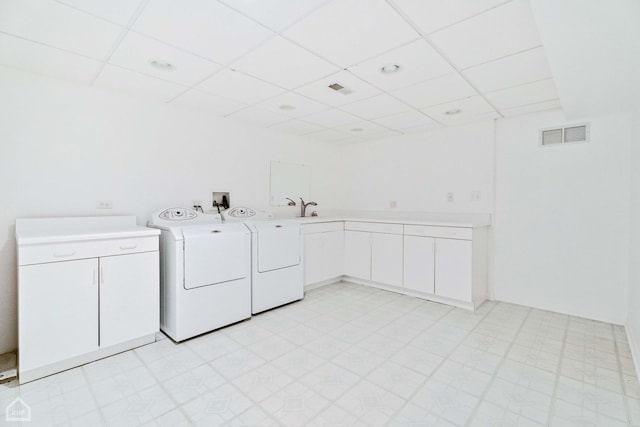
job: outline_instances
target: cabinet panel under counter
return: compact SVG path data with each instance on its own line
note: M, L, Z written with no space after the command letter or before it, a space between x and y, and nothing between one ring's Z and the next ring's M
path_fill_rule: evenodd
M18 257L18 375L21 384L155 341L155 334L159 329L159 273L158 230L137 226L135 216L115 216L107 217L16 219L16 237Z
M344 221L344 276L334 278L334 282L341 279L465 308L474 309L488 298L488 255L487 240L488 230L487 221L471 222L461 222L459 226L451 221L443 221L430 224L419 221L406 221L364 220L350 219ZM307 285L312 284L318 275L311 272ZM310 258L316 257L322 252L310 250L308 254ZM315 265L312 259L305 259L305 265ZM321 224L303 224L303 234L305 228Z

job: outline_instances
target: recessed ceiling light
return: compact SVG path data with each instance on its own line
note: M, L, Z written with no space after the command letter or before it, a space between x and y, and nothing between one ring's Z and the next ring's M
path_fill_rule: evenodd
M295 110L296 108L295 106L291 105L283 104L278 107L279 109L288 111Z
M454 109L443 112L446 115L455 115L460 113L463 111L460 109Z
M396 64L389 64L382 66L380 69L381 72L385 74L389 74L394 73L400 70L400 66Z
M353 128L351 129L350 130L350 131L355 132L361 132L364 130L361 128Z
M153 67L158 69L167 71L176 69L174 65L166 61L158 59L151 59L150 61L149 59L149 64Z

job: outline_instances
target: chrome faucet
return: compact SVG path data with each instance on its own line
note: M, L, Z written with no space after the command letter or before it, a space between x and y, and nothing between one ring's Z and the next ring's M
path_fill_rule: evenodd
M306 207L310 205L313 206L317 206L317 203L315 202L311 202L305 203L303 199L301 198L300 197L301 203L301 217L305 217L306 215Z

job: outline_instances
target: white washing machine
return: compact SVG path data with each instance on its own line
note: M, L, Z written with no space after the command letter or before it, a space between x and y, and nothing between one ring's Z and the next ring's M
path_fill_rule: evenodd
M187 208L168 208L153 214L147 225L160 229L161 329L175 341L181 341L251 317L251 234L243 224L223 224L220 214L203 214Z
M302 257L303 251L303 242L300 222L294 219L273 219L271 213L257 212L247 207L234 207L222 212L224 223L243 222L251 232L252 248L252 313L254 314L304 298L304 277Z

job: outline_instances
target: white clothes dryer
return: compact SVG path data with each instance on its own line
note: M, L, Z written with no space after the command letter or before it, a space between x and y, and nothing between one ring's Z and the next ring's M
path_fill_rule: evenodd
M165 209L153 214L147 226L160 229L161 329L175 341L181 341L251 317L251 234L243 224L223 224L220 214L202 214L190 209L177 207Z
M252 313L256 314L304 298L303 243L300 221L293 219L273 219L270 213L256 211L245 207L234 207L222 212L224 222L243 222L251 232L252 274Z

